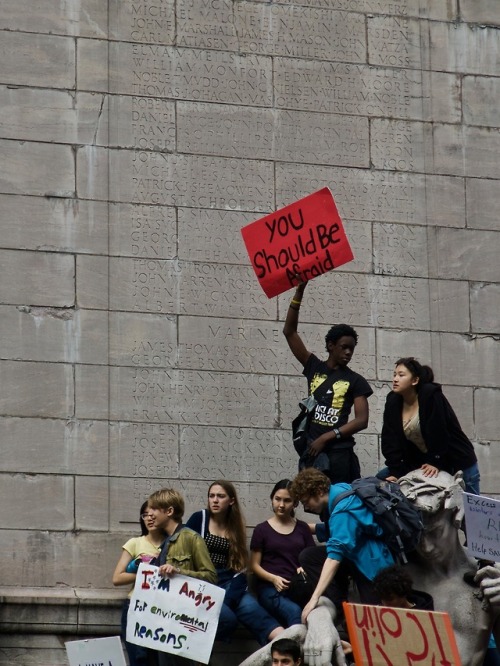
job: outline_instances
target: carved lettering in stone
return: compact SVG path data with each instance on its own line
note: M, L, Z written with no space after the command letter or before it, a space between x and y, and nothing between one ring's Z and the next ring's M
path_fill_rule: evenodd
M200 262L218 262L226 264L246 264L248 260L248 255L242 242L240 229L256 217L252 214L230 211L206 209L179 208L177 213L179 222L179 258Z
M400 275L416 277L428 277L427 238L427 231L425 227L394 224L380 224L374 226L374 238L375 272L387 275Z
M167 36L174 34L175 30L175 20L173 3L163 0L128 0L128 2L120 3L129 8L130 29L129 36L130 40L134 42L159 43L165 43Z
M179 362L182 367L213 370L279 374L284 371L289 351L285 348L281 327L271 322L259 322L247 321L243 323L227 319L183 317L179 323Z
M298 60L290 61L284 58L275 58L275 65L275 103L278 108L283 107L300 110L367 116L386 116L398 118L420 118L422 114L422 87L421 72L412 70L375 68L360 64Z
M368 24L369 50L369 58L371 63L392 67L421 67L420 22L401 17L370 17Z
M164 206L121 204L110 204L110 244L112 254L126 255L135 257L162 258L171 258L176 255L177 243L175 210Z
M155 44L123 43L110 44L110 58L116 74L111 81L112 92L147 97L177 99L262 106L272 106L272 59L262 56L249 55L245 56L225 51L207 51L199 49L177 48Z
M191 47L207 49L233 50L238 49L238 41L234 25L234 0L177 0L177 9L176 13L177 23L177 45L185 47Z
M274 483L280 479L290 477L296 470L297 456L292 444L290 432L286 430L272 430L218 427L214 426L190 426L181 430L181 445L183 453L180 472L182 477L212 480L218 478L228 478L240 481Z
M136 477L157 478L170 478L178 475L178 466L177 432L175 427L165 424L131 423L131 441L120 441L120 475Z
M131 100L132 104L130 128L135 147L144 150L173 150L175 146L175 112L173 104L161 99L133 96Z
M288 56L309 59L335 60L357 62L365 62L366 44L364 18L361 14L328 11L314 7L306 7L294 4L286 5L257 5L247 2L235 4L237 32L241 49L253 53Z
M375 168L403 171L425 171L423 127L421 123L403 121L377 120L372 121L371 146L372 150L371 154Z
M392 222L426 224L425 176L415 174L360 170L334 167L314 167L302 165L277 165L276 170L278 203L282 205L327 186L331 189L343 218L358 220L378 220Z

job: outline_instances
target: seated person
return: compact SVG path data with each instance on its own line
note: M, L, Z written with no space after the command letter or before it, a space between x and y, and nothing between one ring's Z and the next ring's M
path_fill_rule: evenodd
M380 570L373 580L373 586L380 599L382 605L389 607L408 609L414 608L420 610L434 611L434 605L432 596L425 592L417 591L413 589L413 581L407 569L397 565L393 565L384 569Z

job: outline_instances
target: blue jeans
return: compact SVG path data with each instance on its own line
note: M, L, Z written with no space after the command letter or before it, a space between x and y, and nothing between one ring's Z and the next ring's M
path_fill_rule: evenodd
M246 579L245 574L241 574L235 579L233 570L217 570L219 586L227 591L232 588L228 596L229 603L224 603L221 610L216 636L216 640L228 642L239 622L248 629L261 646L265 645L269 640L269 634L280 625L277 621L266 612L246 589ZM237 587L236 594L234 588L235 582Z
M301 624L301 610L300 606L283 594L277 592L273 585L269 584L259 584L258 593L258 600L262 607L271 615L277 619L283 627L287 628L295 624Z
M121 618L121 636L125 644L129 660L130 666L148 666L149 660L147 648L126 641L127 615L130 603L130 599L126 599L123 606Z

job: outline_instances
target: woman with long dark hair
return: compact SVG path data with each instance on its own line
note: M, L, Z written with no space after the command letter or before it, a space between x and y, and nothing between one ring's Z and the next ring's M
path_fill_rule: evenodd
M398 360L395 365L392 390L387 396L383 419L381 446L387 467L379 472L377 476L394 480L416 469L422 469L425 476L434 477L442 470L452 474L462 470L467 493L479 494L480 475L476 456L473 445L463 431L453 409L443 393L440 385L434 382L434 374L429 366L422 365L414 357L406 357Z
M257 589L259 603L286 627L301 623L301 606L288 595L293 591L289 588L297 573L305 578L305 574L299 563L299 555L302 550L315 545L308 524L295 518L295 508L297 504L290 495L289 488L292 482L288 479L284 479L276 483L270 495L272 504L273 516L255 527L250 544L251 556L251 568L258 578Z
M208 507L193 514L187 522L187 526L199 533L205 540L209 553L218 575L218 583L226 592L215 639L228 641L239 622L249 629L259 643L263 645L277 636L283 631L283 627L260 606L255 598L248 592L246 575L247 555L245 525L235 487L227 480L216 480L210 486L208 492Z

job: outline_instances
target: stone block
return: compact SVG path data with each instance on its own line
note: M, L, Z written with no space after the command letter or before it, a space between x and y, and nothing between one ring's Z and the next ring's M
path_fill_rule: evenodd
M467 125L476 125L492 127L500 127L500 111L497 106L496 102L500 95L500 79L491 77L473 76L465 76L463 79L463 102L464 120ZM500 13L498 20L500 25Z
M431 331L469 332L471 329L469 306L469 287L467 282L454 280L450 281L442 280L429 280L430 321L431 321Z
M110 255L141 257L156 259L172 259L177 256L177 224L175 208L163 206L123 204L114 203L109 205Z
M497 260L500 243L500 233L493 231L484 231L463 229L451 229L443 228L436 230L436 239L437 271L435 277L442 279L453 279L492 282L498 281Z
M25 88L14 88L0 85L0 131L3 138L10 139L37 141L42 137L45 142L70 143L92 143L99 130L103 100L103 95L82 93L77 94L66 91Z
M423 226L412 226L400 224L373 224L373 231L374 273L382 275L395 275L413 277L428 277L427 240L427 228Z
M91 530L99 532L109 532L109 515L108 511L109 501L109 485L108 478L103 476L84 476L80 474L75 477L75 529L80 530ZM107 472L108 467L107 460L102 471Z
M464 218L465 196L463 179L386 171L372 171L333 167L277 164L275 168L276 174L277 206L280 207L325 186L330 187L342 218L352 220L376 220L384 222L445 225L451 220L453 226L465 226Z
M423 137L427 138L428 132L427 126L419 122L398 121L382 119L372 119L371 124L370 140L371 158L374 166L379 169L389 170L425 172L426 156L426 147L430 144Z
M143 150L174 151L176 146L175 102L163 99L141 96L121 96L113 95L108 97L111 121L109 125L109 145L130 148L139 148Z
M500 284L473 283L471 286L471 296L470 300L471 312L471 331L478 334L485 333L497 335L500 328Z
M500 149L500 128L479 128L471 127L465 129L464 137L465 141L464 166L466 176L500 179L500 167L498 164L498 153Z
M219 478L227 478L240 483L262 482L272 484L284 478L293 478L297 470L297 455L293 447L290 430L212 427L208 426L181 426L180 445L183 454L180 461L180 478L204 480L208 483Z
M492 25L500 25L500 17L496 0L460 0L460 10L463 21Z
M56 362L107 363L107 314L88 311L43 307L26 307L0 306L0 337L2 341L2 358L14 360L43 361Z
M477 387L474 391L474 411L476 434L478 440L482 442L498 442L499 438L497 420L500 391L496 388L485 388ZM496 451L491 452L495 455Z
M0 414L8 416L58 418L67 418L72 416L74 411L73 380L71 365L59 363L39 363L15 361L0 361L1 374L0 391Z
M408 16L426 18L438 20L452 20L458 17L456 0L434 0L431 4L425 0L359 0L355 5L349 0L301 0L301 4L308 7L315 7L328 8L337 10L350 11L355 10L364 13L403 16ZM277 0L277 4L283 4L288 5L291 0Z
M253 108L242 108L212 104L195 104L187 103L178 103L177 117L179 138L179 149L185 152L260 159L271 159L279 161L320 163L352 166L368 166L369 161L368 146L368 125L366 119L336 115Z
M122 478L166 478L175 479L179 478L179 441L178 426L161 423L138 423L120 422L110 424L110 475ZM187 456L189 447L185 446Z
M474 413L474 390L472 387L454 386L443 386L443 392L450 403L458 418L461 426L466 435L473 441L475 438ZM440 383L440 377L436 375L435 381Z
M436 70L470 74L497 76L500 68L499 31L492 27L462 23L433 22L429 25L431 49L430 53L431 69Z
M478 386L486 388L496 388L498 384L498 377L500 372L498 351L499 341L489 337L480 337L441 333L433 342L433 366L435 374L441 383L462 386Z
M236 5L234 11L234 21L238 39L237 46L245 52L275 56L285 56L305 59L334 60L345 62L366 62L366 43L365 20L362 14L332 11L326 8L312 8L296 5L257 5L252 2L241 2Z
M5 195L0 195L0 224L2 239L2 247L10 249L46 250L54 252L106 253L108 244L107 215L107 207L105 203L71 199L63 199L55 197L44 197Z
M361 64L350 64L334 62L292 59L276 57L274 61L275 85L275 104L277 108L366 116L385 116L404 119L422 119L422 74L416 70L379 68Z
M256 106L272 106L272 61L269 56L243 55L222 51L180 48L150 44L110 42L109 47L109 65L110 69L109 92L144 97L179 99ZM99 55L95 46L87 44L81 60L78 79L81 88L100 91L105 84L103 63L94 75L92 70L98 62Z
M107 424L98 422L48 419L2 417L0 421L0 436L3 448L2 457L0 461L0 471L49 474L56 472L60 474L88 474L99 475L107 473Z
M488 443L475 443L475 449L478 460L481 477L480 481L482 494L488 497L499 499L498 494L499 477L498 468L495 461L498 455L500 445L498 441Z
M284 369L290 351L283 344L284 339L281 330L281 323L269 321L250 321L243 323L237 320L208 317L185 317L179 318L179 366L184 368L247 373L280 374Z
M230 316L257 319L274 319L276 312L276 302L268 299L259 286L252 269L245 266L176 262L161 260L121 259L110 259L110 307L114 310L126 310L157 314L175 314L221 316Z
M439 71L427 71L422 73L423 92L422 99L422 119L426 121L456 123L462 123L462 78L458 73L457 75Z
M109 32L111 38L130 42L158 44L170 44L174 42L176 29L175 20L175 0L163 0L159 4L148 3L135 3L131 0L126 1L120 0L112 0L109 4Z
M105 38L107 34L107 6L99 0L86 0L76 3L66 3L62 6L58 0L39 0L35 5L29 0L19 0L3 7L0 22L0 29L30 33L34 32L64 35L85 36L96 38Z
M109 49L108 42L103 39L85 39L79 38L77 42L78 56L76 64L76 79L77 89L82 91L97 92L111 92L109 89L109 76L114 76L114 70L111 66L109 58ZM114 66L118 67L118 63Z
M75 85L75 67L76 63L75 42L73 38L53 35L45 35L32 31L26 33L3 30L1 39L0 54L2 65L2 83L20 86L28 86L67 89L73 89Z
M377 16L369 15L367 23L368 27L368 45L369 63L374 65L416 69L422 69L422 58L426 51L422 43L423 38L425 37L427 24L421 21L402 16Z
M2 481L0 485L0 516L1 524L11 529L23 529L27 531L56 529L61 530L71 530L74 526L73 498L74 494L74 480L71 476L8 474L3 473L1 477Z
M79 150L77 155L78 189L80 196L93 199L121 201L140 204L247 210L267 212L274 208L274 183L273 166L271 162L233 159L207 156L179 155L152 152L119 150L111 151L86 147ZM108 189L108 157L111 176Z
M187 0L178 0L176 10L177 37L176 44L182 47L190 47L206 49L214 49L224 51L239 51L238 31L235 23L237 14L233 3L229 0L204 5L200 3L194 3Z
M177 347L177 318L172 316L137 313L116 312L110 315L110 347L109 360L112 365L149 367L175 367L177 363L178 352Z
M42 587L47 595L47 588L58 588L50 591L68 596L67 587L98 588L112 588L111 575L121 552L121 547L125 540L121 534L109 534L105 536L100 532L80 532L64 531L63 521L59 520L59 512L65 508L59 504L53 505L55 493L46 487L46 496L35 507L32 499L28 505L33 516L45 513L45 518L37 525L30 529L31 520L25 520L19 528L1 531L0 552L3 560L10 562L10 580L14 581L23 580L23 587ZM53 617L53 622L70 628L75 622L75 614ZM30 604L33 609L31 618L35 624L43 624L43 617L36 620L37 602L41 595L35 594ZM55 477L47 477L46 484L52 483L55 491L60 485L53 482ZM67 501L73 515L73 492ZM45 524L51 519L49 529L39 529L39 525ZM133 530L136 535L139 531L137 518ZM130 497L130 492L125 490L121 498ZM57 613L65 613L61 610L56 607ZM69 530L74 530L72 520ZM7 501L12 502L13 493ZM14 589L26 594L16 586ZM96 567L96 556L100 562ZM17 515L24 515L21 510ZM46 604L43 609L48 612ZM67 603L61 608L68 607ZM5 506L12 506L6 502Z
M378 378L387 382L387 393L392 387L392 379L396 361L403 357L414 356L423 364L428 365L432 365L431 360L432 359L430 339L432 333L422 330L417 333L404 330L395 331L380 327L377 331L377 373Z
M179 259L184 260L203 262L221 262L225 264L247 264L248 256L241 237L240 229L257 218L257 214L230 210L203 209L191 208L178 208L178 249Z
M148 423L166 423L260 427L272 427L277 416L277 401L274 377L191 370L177 370L153 368L111 368L111 419Z
M77 255L76 260L76 274L77 278L76 283L77 288L76 293L77 302L81 308L108 310L109 306L109 258L106 256L82 255Z
M75 365L75 416L80 419L109 419L109 370L107 366L85 365Z
M37 634L11 633L2 635L2 652L0 655L0 666L11 666L17 662L21 663L25 666L68 666L67 653L59 638L54 635L50 636ZM12 606L12 613L13 617L17 614L18 610L16 606ZM22 632L22 628L17 630Z
M350 272L372 273L373 269L373 254L372 223L361 221L353 221L344 219L343 224L351 246L354 256L354 260L347 265Z
M74 161L71 148L67 146L28 142L27 143L8 140L0 140L0 149L4 158L0 164L0 192L7 194L22 194L63 197L72 197L75 192L75 184ZM51 168L47 169L49 163Z
M493 231L498 230L498 209L497 202L500 197L500 180L480 179L469 179L466 180L467 199L466 204L467 226L472 229L483 229Z

